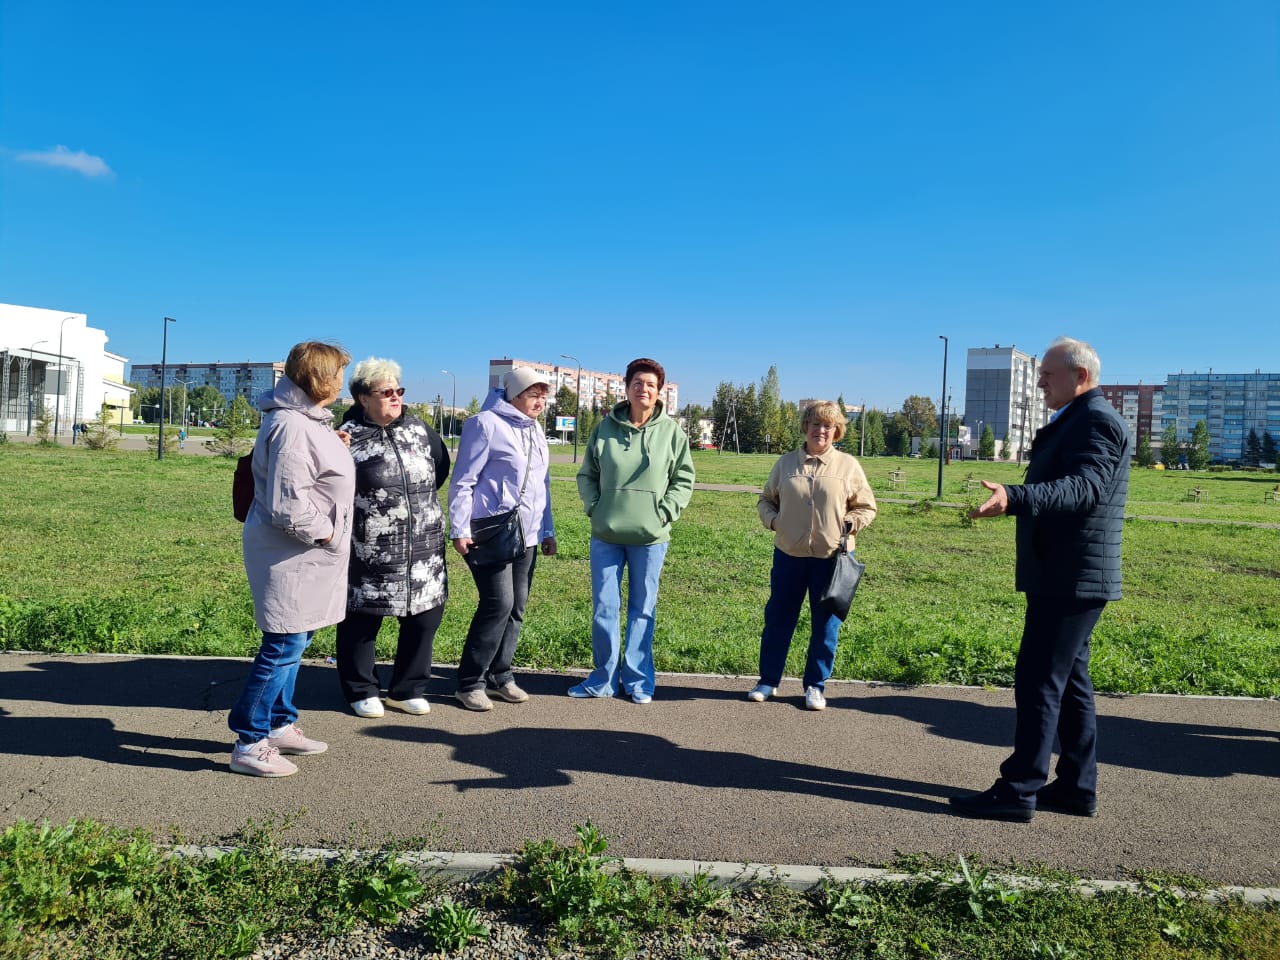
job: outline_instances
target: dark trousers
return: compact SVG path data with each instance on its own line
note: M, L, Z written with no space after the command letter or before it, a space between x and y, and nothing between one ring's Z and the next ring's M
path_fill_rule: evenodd
M464 691L501 686L513 680L512 666L536 563L537 548L527 548L524 555L504 566L470 570L478 590L478 604L465 639L458 670L458 691Z
M1096 793L1096 724L1094 696L1089 670L1091 633L1105 606L1105 601L1028 595L1023 635L1015 667L1016 722L1013 754L1000 766L1001 779L1020 797L1029 798L1047 782L1055 736L1061 745L1057 773L1067 789L1092 798Z
M375 662L375 642L384 617L348 611L346 617L337 627L336 656L339 679L344 699L349 703L379 696L380 688ZM442 620L444 608L443 604L423 612L399 618L399 635L387 695L395 700L407 700L425 695L431 669L434 637Z

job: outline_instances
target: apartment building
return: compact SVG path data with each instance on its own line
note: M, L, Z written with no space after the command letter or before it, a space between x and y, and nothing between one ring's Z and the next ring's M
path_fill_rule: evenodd
M1158 449L1163 428L1163 384L1139 384L1130 385L1100 385L1103 394L1129 426L1130 436L1135 446L1140 439L1147 437Z
M1163 390L1161 430L1172 424L1176 425L1179 443L1188 442L1197 421L1205 420L1210 438L1209 451L1212 462L1233 462L1243 459L1248 435L1251 428L1260 439L1266 431L1280 443L1280 373L1264 373L1257 370L1253 373L1181 373L1168 375Z
M230 401L237 395L245 397L252 405L261 393L272 389L284 374L284 362L246 362L239 363L182 363L170 362L164 369L164 385L170 387L180 382L192 389L211 385ZM132 364L131 379L144 388L160 387L161 383L162 364Z
M1038 358L1012 346L1005 347L997 344L993 347L969 348L967 352L965 398L965 421L975 437L980 438L987 426L992 430L999 450L1001 441L1007 437L1012 456L1020 460L1026 458L1037 430L1047 422L1048 414L1041 391L1037 387L1039 371Z
M502 358L489 360L488 384L491 389L501 384L503 376L514 367L529 367L546 377L553 394L565 387L577 394L579 370L576 364L563 365L542 361L513 358ZM581 385L583 405L604 407L607 397L617 402L625 398L624 373L595 370L583 367L581 371ZM673 417L680 408L678 404L679 385L671 380L668 371L668 379L660 395L666 412Z

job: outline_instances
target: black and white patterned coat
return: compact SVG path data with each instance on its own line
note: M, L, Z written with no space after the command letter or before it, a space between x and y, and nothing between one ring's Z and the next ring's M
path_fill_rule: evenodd
M409 616L441 605L447 597L444 520L437 492L447 478L450 467L449 454L438 434L420 419L405 413L384 428L368 421L359 407L352 408L340 429L351 434L350 452L355 464L355 497L346 609L368 615Z

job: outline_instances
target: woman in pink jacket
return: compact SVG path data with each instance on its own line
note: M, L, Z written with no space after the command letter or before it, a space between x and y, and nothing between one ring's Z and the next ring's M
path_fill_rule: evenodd
M348 353L340 347L310 340L294 346L285 364L285 377L258 401L264 415L253 454L254 500L243 530L243 558L254 602L256 622L264 637L241 695L229 713L228 725L238 736L229 765L234 772L263 777L289 776L298 768L282 754L301 755L324 753L328 744L306 737L299 726L292 696L302 655L318 628L340 622L344 616L354 490L354 463L339 434L331 428L332 413L326 408L340 396Z

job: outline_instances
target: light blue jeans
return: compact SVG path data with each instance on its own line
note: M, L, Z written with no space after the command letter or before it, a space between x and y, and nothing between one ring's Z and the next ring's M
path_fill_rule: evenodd
M590 560L593 601L592 648L594 669L582 684L593 696L612 697L621 690L629 694L640 692L652 697L655 687L653 643L660 576L669 544L664 542L641 546L610 544L593 537L590 542ZM626 648L623 654L620 627L621 587L624 567L629 567Z
M293 694L302 655L312 641L314 630L303 633L281 634L264 632L261 647L251 666L244 688L229 714L228 725L238 736L241 743L251 745L269 736L271 731L295 722L299 714L293 703Z

